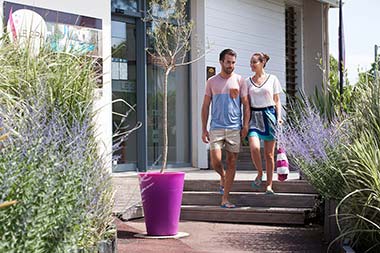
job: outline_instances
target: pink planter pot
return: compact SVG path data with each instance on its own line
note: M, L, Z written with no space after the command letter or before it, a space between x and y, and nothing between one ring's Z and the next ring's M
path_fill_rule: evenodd
M165 236L173 235L177 234L180 215L185 172L166 172L162 174L158 172L148 172L146 173L139 173L140 188L146 227L148 235Z

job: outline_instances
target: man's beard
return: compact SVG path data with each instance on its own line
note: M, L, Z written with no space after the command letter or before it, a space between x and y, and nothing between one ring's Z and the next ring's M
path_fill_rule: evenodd
M227 74L231 74L234 70L234 68L230 67L232 68L223 68L223 71Z

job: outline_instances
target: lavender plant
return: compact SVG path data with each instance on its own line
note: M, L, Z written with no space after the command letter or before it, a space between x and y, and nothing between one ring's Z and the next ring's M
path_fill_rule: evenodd
M278 132L281 144L285 149L289 158L296 167L303 172L309 181L324 198L342 198L344 190L336 185L343 185L344 181L341 168L336 165L339 157L342 144L347 142L347 137L344 133L344 125L340 122L334 120L330 122L326 119L321 117L317 109L316 110L305 97L303 100L292 103L288 115L288 119L285 123L282 131Z
M16 249L25 252L64 252L68 249L85 248L95 245L101 238L111 220L111 206L112 192L108 174L105 170L104 161L97 153L97 146L95 141L90 118L84 116L83 121L73 120L72 124L68 124L61 111L56 107L51 116L44 106L36 108L29 101L24 106L20 105L16 110L1 110L0 114L4 121L4 127L12 132L2 151L2 155L0 159L0 201L15 199L20 203L14 207L4 210L0 216L0 233L2 237L0 248L7 252ZM28 231L27 235L22 231Z
M9 45L5 45L0 48L0 112L2 135L7 133L8 138L2 140L2 147L0 151L0 203L11 200L16 200L18 204L0 209L0 252L55 252L96 251L97 243L105 237L112 221L113 192L104 156L100 154L95 135L93 104L96 84L92 60L83 56L76 56L65 53L53 53L47 49L41 51L38 57L34 57Z

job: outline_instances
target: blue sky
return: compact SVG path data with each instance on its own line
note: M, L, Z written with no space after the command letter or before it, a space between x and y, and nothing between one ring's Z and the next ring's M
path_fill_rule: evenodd
M351 84L356 82L358 74L358 67L361 71L370 69L370 64L374 62L374 45L376 44L380 47L380 27L379 23L380 9L380 0L344 0L343 13L344 31L346 54L346 67L348 70L348 77ZM330 52L334 57L338 58L338 35L339 13L338 8L329 10L329 32Z

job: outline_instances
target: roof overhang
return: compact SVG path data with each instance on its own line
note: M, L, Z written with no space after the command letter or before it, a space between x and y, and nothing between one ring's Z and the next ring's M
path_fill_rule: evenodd
M331 7L335 8L339 7L339 0L320 0L320 2L325 3L327 3L331 5Z

